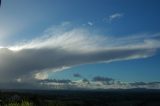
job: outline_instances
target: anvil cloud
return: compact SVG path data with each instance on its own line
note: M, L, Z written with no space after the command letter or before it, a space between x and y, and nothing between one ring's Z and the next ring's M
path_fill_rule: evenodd
M91 31L84 29L79 28L75 29L53 32L56 30L54 30L49 33L45 33L45 35L39 38L34 39L30 41L12 46L6 47L1 47L0 52L0 83L11 82L15 81L22 82L33 82L37 79L47 79L47 73L51 72L62 71L68 68L79 65L83 64L87 64L103 62L109 62L126 60L133 59L144 58L149 57L154 55L156 51L160 48L160 37L158 34L154 35L149 35L145 34L141 35L124 37L118 37L102 36L95 34L91 33Z

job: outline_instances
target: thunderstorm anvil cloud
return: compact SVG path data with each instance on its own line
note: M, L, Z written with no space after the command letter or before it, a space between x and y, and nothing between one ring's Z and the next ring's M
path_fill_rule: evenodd
M120 38L112 37L107 37L101 36L94 34L89 31L82 29L73 29L69 31L63 31L59 33L53 33L47 36L35 39L26 43L20 44L14 46L6 47L2 47L0 50L0 83L9 82L14 80L21 81L30 81L36 79L43 79L47 78L47 72L53 72L65 69L65 67L71 67L83 64L86 64L102 62L108 62L126 60L132 59L145 58L151 56L155 54L156 50L160 48L159 35L148 35L129 37L118 37Z

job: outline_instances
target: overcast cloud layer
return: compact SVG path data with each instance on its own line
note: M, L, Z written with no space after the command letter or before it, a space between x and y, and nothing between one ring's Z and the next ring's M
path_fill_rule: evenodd
M37 79L47 79L47 73L51 72L62 71L68 68L79 65L83 64L103 62L109 62L125 60L133 59L146 58L154 55L160 47L160 37L158 34L150 35L145 34L141 35L137 35L125 37L119 37L119 38L107 36L102 36L95 34L88 30L79 28L75 29L67 30L62 30L61 28L55 31L54 29L49 29L49 32L46 32L43 36L24 43L24 42L8 47L1 47L0 52L0 83L7 83L16 81L19 82L33 82Z

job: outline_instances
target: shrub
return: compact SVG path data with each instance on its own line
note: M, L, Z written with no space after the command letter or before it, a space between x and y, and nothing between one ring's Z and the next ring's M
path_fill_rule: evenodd
M33 103L32 103L28 101L23 101L20 103L13 103L15 102L11 103L10 103L4 106L33 106Z

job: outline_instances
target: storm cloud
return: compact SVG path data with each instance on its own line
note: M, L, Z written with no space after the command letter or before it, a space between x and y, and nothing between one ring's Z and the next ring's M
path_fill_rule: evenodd
M20 43L16 45L5 47L1 47L0 52L0 82L2 83L16 81L21 82L25 82L29 81L34 82L35 79L47 79L48 73L53 72L65 70L65 69L84 64L87 64L103 62L109 62L126 60L133 59L144 58L149 57L155 54L156 50L160 49L159 35L148 35L129 37L121 37L119 38L96 35L87 30L83 29L72 29L72 30L57 32L58 33L53 32L32 40L24 43Z
M78 78L82 78L82 77L79 73L75 73L74 75L73 73L73 76Z
M92 81L97 82L102 82L104 84L113 84L114 83L114 79L106 77L105 77L98 76L94 77Z

